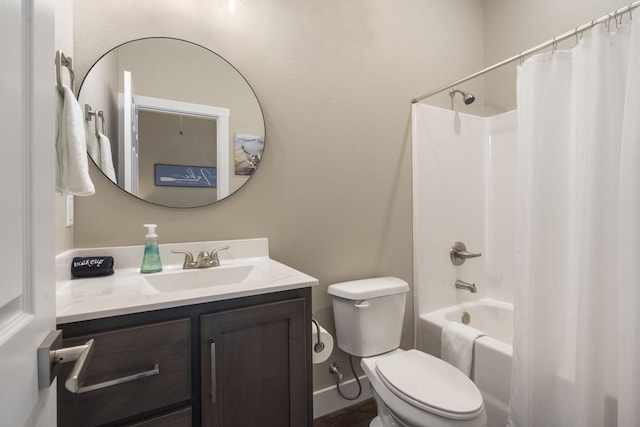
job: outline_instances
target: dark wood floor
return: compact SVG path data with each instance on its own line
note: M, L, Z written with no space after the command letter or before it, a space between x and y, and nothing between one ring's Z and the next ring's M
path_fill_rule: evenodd
M356 404L314 420L314 427L368 427L370 422L376 416L377 412L375 400L371 398Z

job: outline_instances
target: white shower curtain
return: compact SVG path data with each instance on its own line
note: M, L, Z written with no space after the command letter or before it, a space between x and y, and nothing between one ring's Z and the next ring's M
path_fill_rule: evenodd
M640 426L640 18L639 14L633 23L616 28L612 20L611 33L600 24L572 50L541 54L527 60L518 70L518 158L517 233L514 354L513 358L509 425L520 427Z

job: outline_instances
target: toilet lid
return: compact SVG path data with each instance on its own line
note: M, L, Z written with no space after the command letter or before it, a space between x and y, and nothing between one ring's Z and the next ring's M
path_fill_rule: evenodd
M416 350L411 350L382 358L376 361L376 370L384 383L395 395L410 404L429 412L453 419L470 419L478 415L483 409L483 398L478 388L469 378L456 368L440 359Z

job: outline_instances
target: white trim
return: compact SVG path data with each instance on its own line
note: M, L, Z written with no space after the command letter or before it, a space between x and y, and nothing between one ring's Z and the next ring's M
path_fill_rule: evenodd
M355 404L372 397L368 379L365 374L359 378L362 385L362 392L359 398L355 400L346 400L340 396L335 385L319 390L313 392L313 413L314 419L326 415ZM340 388L342 392L348 396L357 394L357 384L354 378L342 383Z
M119 99L122 99L122 111L123 125L119 127L122 134L122 143L118 145L119 155L119 175L118 180L126 191L136 196L138 195L137 178L133 176L138 174L138 167L132 163L137 160L137 156L133 154L133 149L138 150L137 137L134 133L137 135L137 115L133 112L137 105L137 100L130 71L124 71L124 92ZM132 125L135 121L136 125Z
M184 102L138 95L136 98L138 110L147 110L178 114L195 117L202 117L215 119L217 122L217 155L216 168L217 174L217 198L220 200L228 196L230 191L229 127L230 109L226 108L200 104L188 103Z
M151 110L172 113L177 113L190 116L199 117L219 117L228 119L230 116L230 109L226 108L200 104L190 103L160 98L137 95L137 104L138 108L146 110Z

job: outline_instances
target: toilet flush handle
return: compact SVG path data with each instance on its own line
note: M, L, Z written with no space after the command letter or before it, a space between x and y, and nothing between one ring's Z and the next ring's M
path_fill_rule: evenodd
M353 305L356 306L354 307L361 309L365 309L369 308L369 304L368 300L364 300L360 301Z

